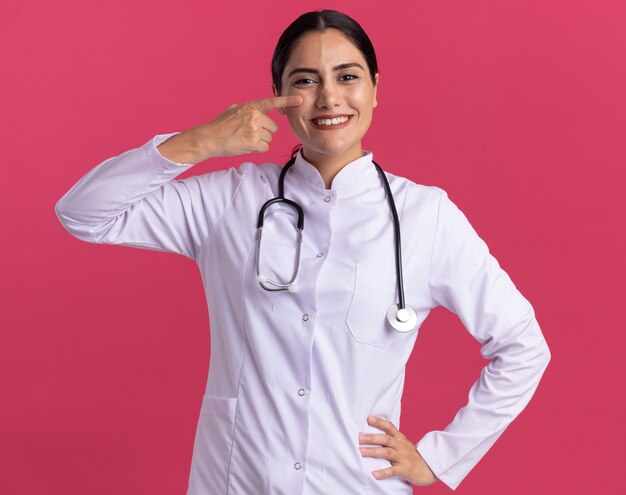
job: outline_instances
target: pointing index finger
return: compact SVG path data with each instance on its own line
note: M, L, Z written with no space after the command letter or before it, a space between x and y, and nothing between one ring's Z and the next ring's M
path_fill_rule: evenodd
M292 95L288 96L280 96L257 100L254 102L257 108L263 112L267 112L274 109L300 105L303 101L302 96L298 95Z

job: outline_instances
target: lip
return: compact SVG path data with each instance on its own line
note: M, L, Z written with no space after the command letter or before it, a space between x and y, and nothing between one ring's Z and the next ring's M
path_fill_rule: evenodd
M326 115L315 117L310 120L311 125L316 129L321 130L333 130L340 129L348 125L351 121L353 117L353 114L336 114L334 115ZM315 124L314 121L316 119L329 119L341 117L345 116L349 117L347 121L341 124L328 126L320 126Z
M320 119L329 119L347 116L352 116L352 114L326 114L324 115L320 115L312 118L311 120Z

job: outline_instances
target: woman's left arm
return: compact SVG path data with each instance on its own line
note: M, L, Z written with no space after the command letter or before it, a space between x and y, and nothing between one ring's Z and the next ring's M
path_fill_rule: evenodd
M458 411L453 420L443 431L430 431L416 445L417 450L437 477L454 490L528 403L534 393L551 357L550 351L536 319L533 308L490 253L486 244L477 234L463 214L442 189L439 201L438 215L429 275L429 285L434 302L457 314L466 328L481 345L480 353L491 362L482 369L478 380L471 386L467 404Z

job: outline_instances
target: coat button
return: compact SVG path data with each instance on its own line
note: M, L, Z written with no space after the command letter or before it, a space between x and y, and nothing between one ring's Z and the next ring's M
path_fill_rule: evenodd
M325 202L329 202L331 200L331 196L325 196L324 199Z
M323 252L319 252L318 254L317 252L317 257L320 258L324 256L324 253Z
M301 465L299 462L297 462L294 464L294 468L297 470L300 470L302 466Z
M299 396L304 396L305 394L305 393L304 389L299 389L298 392Z
M309 315L307 314L303 314L302 318L304 321L308 321L309 319Z

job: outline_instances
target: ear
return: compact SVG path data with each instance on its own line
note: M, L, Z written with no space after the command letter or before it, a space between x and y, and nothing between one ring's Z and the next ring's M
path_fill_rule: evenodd
M377 98L376 100L377 91L379 83L379 73L376 73L375 75L375 79L376 83L374 87L374 94L373 98L374 98L373 104L373 108L375 108L377 105Z

